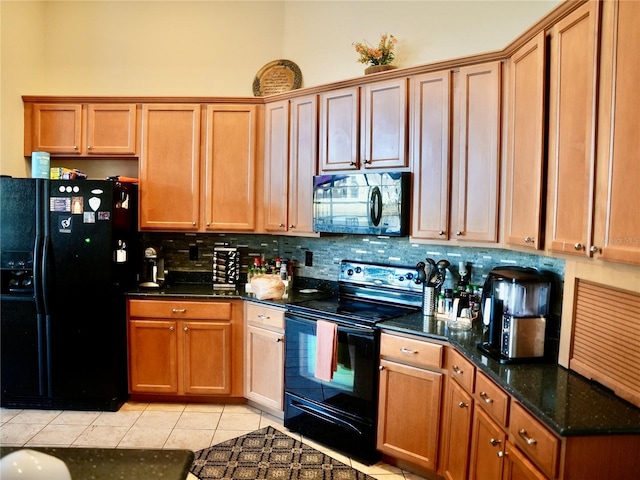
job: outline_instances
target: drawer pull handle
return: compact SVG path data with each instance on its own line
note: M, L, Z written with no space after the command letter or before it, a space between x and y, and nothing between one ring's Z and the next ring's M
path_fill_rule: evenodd
M458 404L459 407L461 408L465 408L469 406L469 404L465 402L461 401Z
M525 441L528 445L533 445L537 443L537 440L533 438L528 436L526 430L521 428L518 432L518 433Z
M486 392L482 391L480 393L480 397L483 398L486 403L493 403L493 399L488 396Z
M452 369L455 373L460 375L463 374L463 370L460 369L457 365L453 365L452 368Z
M404 347L403 347L399 350L403 353L408 354L415 354L419 353L417 351L408 349Z
M502 441L498 439L491 438L489 442L492 446L494 446L498 445L502 443Z
M182 308L184 309L178 309L174 308L173 310L172 308L172 313L186 313L186 309Z
M260 314L258 316L259 319L264 320L268 320L270 317L268 315Z

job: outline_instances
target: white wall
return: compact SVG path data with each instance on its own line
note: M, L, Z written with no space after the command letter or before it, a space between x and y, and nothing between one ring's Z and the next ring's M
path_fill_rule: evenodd
M280 58L292 60L301 67L304 87L360 76L365 66L358 63L352 42L366 40L376 44L381 33L392 33L398 38L397 65L404 67L502 48L557 4L558 0L462 1L449 0L429 1L134 1L2 1L0 5L0 116L0 173L21 176L29 175L28 165L23 156L23 118L22 95L100 95L251 96L254 75L265 63Z

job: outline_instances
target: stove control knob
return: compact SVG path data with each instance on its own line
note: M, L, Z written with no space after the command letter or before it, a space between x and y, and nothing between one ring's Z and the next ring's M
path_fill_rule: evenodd
M414 276L412 273L407 273L406 275L406 279L408 280L412 280ZM402 281L402 276L401 279Z
M347 271L347 275L350 276L352 276L354 274L354 270L350 268Z
M362 272L362 268L360 267L356 267L355 270L356 273L360 274Z

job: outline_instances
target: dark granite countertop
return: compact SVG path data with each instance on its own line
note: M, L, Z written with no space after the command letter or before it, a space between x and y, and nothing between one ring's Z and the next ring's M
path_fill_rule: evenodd
M285 307L289 304L325 297L332 294L330 290L313 289L317 292L309 293L300 292L307 289L307 287L302 288L298 287L290 291L286 297L278 300L272 299L261 300L256 298L254 294L245 292L244 290L214 288L213 283L179 283L165 285L159 288L139 287L134 288L128 291L126 295L131 298L154 298L206 300L227 299L233 298L237 299L250 300L268 305Z
M540 363L521 363L504 365L482 353L476 346L484 339L479 324L469 331L447 331L446 322L434 320L433 317L425 317L420 313L382 322L379 326L384 330L396 331L434 339L447 341L513 397L522 404L553 431L561 436L624 434L640 434L640 409L622 399L600 385L574 372L560 366L553 360Z
M170 480L182 480L186 479L194 458L194 454L191 450L155 449L117 449L95 448L69 448L29 447L29 449L39 451L57 457L65 462L73 479L116 480L125 479L148 480L155 480L160 478ZM0 447L0 457L21 449L21 447Z

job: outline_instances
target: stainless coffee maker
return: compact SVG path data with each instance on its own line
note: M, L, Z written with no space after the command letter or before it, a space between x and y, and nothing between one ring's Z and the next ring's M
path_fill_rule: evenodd
M162 248L152 247L148 247L144 250L143 261L143 265L141 277L141 282L138 286L157 288L162 287L165 281L164 258L162 251Z
M547 317L549 310L551 283L549 278L534 268L507 266L493 269L486 279L483 290L482 308L483 322L488 331L488 341L483 342L478 346L484 353L504 363L519 361L531 361L544 358L545 352L545 345Z

